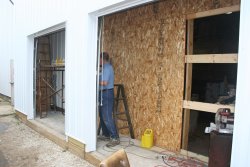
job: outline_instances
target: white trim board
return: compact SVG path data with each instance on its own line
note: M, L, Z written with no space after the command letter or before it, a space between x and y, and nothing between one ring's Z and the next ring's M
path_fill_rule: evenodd
M124 10L134 7L138 6L151 2L156 1L154 0L127 0L123 1L119 3L112 5L96 11L90 13L90 15L92 15L98 17L113 13Z
M34 38L41 36L43 36L51 33L65 28L66 26L65 22L58 24L54 26L50 27L38 32L34 33Z

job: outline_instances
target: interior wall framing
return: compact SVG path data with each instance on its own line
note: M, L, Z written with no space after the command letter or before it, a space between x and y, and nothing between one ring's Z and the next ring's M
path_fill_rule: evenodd
M188 22L187 31L187 35L188 39L192 39L191 41L187 39L187 55L185 56L186 70L186 81L185 98L183 102L184 114L183 124L182 141L182 149L187 150L188 145L188 141L190 116L190 109L193 109L200 112L207 112L216 113L219 108L230 108L233 113L235 111L234 106L205 103L191 101L191 91L192 87L191 86L192 84L190 80L192 79L192 70L188 70L192 65L194 63L237 63L238 58L238 54L236 53L224 54L193 54L193 53L189 51L192 50L193 46L193 38L189 35L193 36L193 28L194 30L193 23L190 27L189 24L194 22L194 19L204 17L212 16L222 14L229 12L233 12L241 10L240 9L239 5L233 5L235 6L211 10L210 11L200 12L197 14L193 14L187 15L187 24ZM191 78L187 77L191 75Z
M104 50L110 53L115 73L115 82L124 84L126 93L128 100L129 109L136 138L140 139L146 128L151 128L154 132L154 144L161 147L174 151L179 151L181 147L182 117L184 82L185 54L186 22L186 18L187 14L195 13L215 9L239 5L239 0L207 0L203 1L195 0L167 0L146 5L110 15L104 17Z

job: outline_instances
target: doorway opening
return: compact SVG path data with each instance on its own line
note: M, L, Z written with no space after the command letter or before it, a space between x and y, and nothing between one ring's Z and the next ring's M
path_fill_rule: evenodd
M237 60L239 32L239 12L234 12L229 14L224 14L191 20L193 23L193 48L189 49L193 53L186 53L192 56L193 60L188 62L192 69L189 74L192 74L191 83L190 99L190 103L194 102L196 106L197 110L191 109L190 111L190 115L188 139L187 150L193 152L206 156L208 156L209 140L210 135L205 133L205 128L210 126L210 122L215 122L215 111L210 110L209 107L205 111L201 109L204 105L210 106L208 104L218 104L218 108L224 108L228 106L235 108L234 107L236 91L237 67L236 57ZM234 55L234 59L230 59L233 57Z
M57 31L35 38L34 46L35 50L34 52L35 60L34 58L35 72L36 97L35 107L36 105L35 119L46 126L64 135L65 133L65 97L64 89L65 85L65 49L65 28Z

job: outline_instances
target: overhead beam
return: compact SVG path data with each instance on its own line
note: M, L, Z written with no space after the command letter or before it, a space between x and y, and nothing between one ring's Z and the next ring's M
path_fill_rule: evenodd
M237 63L238 61L238 54L201 54L199 55L186 55L185 58L185 63Z
M210 10L202 12L193 13L191 14L187 14L186 17L187 20L200 18L205 17L217 15L221 14L225 14L229 12L235 12L240 11L240 5L237 5L233 6L227 7L215 9L214 10Z
M207 112L216 113L219 108L228 108L233 112L235 111L235 107L230 105L215 104L200 102L190 101L184 100L183 103L183 108L195 110Z

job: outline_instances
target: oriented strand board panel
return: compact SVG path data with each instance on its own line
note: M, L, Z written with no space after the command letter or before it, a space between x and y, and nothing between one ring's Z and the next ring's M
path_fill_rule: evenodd
M184 83L185 49L186 21L186 12L206 10L212 8L206 6L208 1L197 2L199 6L194 7L189 5L194 4L193 1L179 0L167 0L139 7L118 13L110 15L104 17L104 50L110 53L115 72L115 82L124 84L129 108L136 139L140 139L146 128L151 128L154 132L154 144L172 151L179 151L181 146L182 114L182 106ZM129 133L125 129L123 133ZM121 121L118 126L121 126Z

